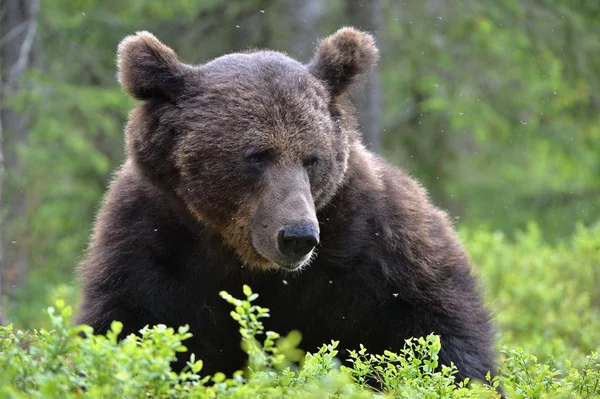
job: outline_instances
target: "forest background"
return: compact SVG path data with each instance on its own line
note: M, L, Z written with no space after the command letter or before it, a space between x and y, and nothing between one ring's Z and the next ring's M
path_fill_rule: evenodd
M0 320L26 330L47 324L43 309L58 297L74 305L78 299L74 271L85 250L95 215L113 172L124 160L123 124L135 102L123 93L115 77L115 48L122 38L139 30L150 30L189 63L201 63L228 52L257 48L282 50L304 62L309 60L318 39L348 24L370 31L376 36L383 58L356 100L366 145L421 180L436 204L449 211L469 250L500 329L500 344L523 345L544 359L557 357L581 362L600 340L600 2L580 0L409 0L405 1L309 0L151 1L93 0L0 0L0 221Z

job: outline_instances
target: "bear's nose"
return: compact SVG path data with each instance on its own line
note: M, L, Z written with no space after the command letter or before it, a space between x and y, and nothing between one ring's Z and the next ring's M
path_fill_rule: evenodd
M280 252L287 257L292 258L302 257L309 253L315 246L319 244L319 235L316 227L305 223L287 226L278 233L278 244Z

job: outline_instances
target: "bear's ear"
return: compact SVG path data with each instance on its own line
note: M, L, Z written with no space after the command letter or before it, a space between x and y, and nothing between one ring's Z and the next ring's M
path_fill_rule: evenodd
M189 67L181 63L173 50L162 43L152 34L143 30L122 40L118 47L117 56L118 78L120 83L125 90L136 99L145 100L158 97L171 100L185 88L185 78Z
M379 59L379 53L372 35L347 26L339 30L319 43L314 56L308 66L311 73L325 83L334 97L343 93L368 73L377 63Z

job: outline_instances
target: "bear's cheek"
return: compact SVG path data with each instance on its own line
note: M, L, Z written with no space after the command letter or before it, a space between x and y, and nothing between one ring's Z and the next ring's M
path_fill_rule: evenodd
M256 204L250 203L245 203L240 206L235 214L230 215L229 219L216 227L222 236L225 243L235 251L242 262L247 265L252 267L265 268L271 267L273 262L268 259L256 250L254 243L254 228L251 215L256 212Z
M237 213L244 196L243 183L230 178L224 177L223 171L216 167L208 167L198 166L192 169L188 168L183 174L182 182L178 191L180 195L184 200L188 207L192 208L197 215L202 215L203 219L214 224L221 224L229 220L233 214Z
M225 244L234 250L244 264L261 266L266 262L255 250L252 243L252 230L251 221L257 205L243 189L244 182L233 178L229 179L224 177L216 178L221 172L204 170L204 173L185 179L184 198L187 206L198 220L212 228L222 236Z
M323 167L311 182L311 188L316 208L320 209L326 205L331 199L344 179L345 172L347 168L347 155L342 152L338 152L335 157Z

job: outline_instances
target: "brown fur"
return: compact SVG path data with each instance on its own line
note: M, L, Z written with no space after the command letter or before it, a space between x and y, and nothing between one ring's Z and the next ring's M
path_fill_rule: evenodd
M323 40L317 48L315 56L309 65L309 69L313 75L325 82L333 95L337 96L345 92L354 84L358 83L360 78L365 76L376 64L379 59L379 53L372 36L350 28L342 28L334 35Z
M331 339L339 339L343 348L355 348L361 343L374 352L401 349L406 338L437 332L442 336L442 364L456 363L460 370L459 377L483 378L494 366L491 346L493 331L468 259L445 213L431 205L424 189L409 176L366 150L361 143L352 108L345 95L376 64L379 55L371 35L346 27L320 43L311 62L306 66L279 53L266 51L228 55L196 67L180 63L174 53L147 32L126 38L119 48L119 77L126 92L143 101L131 114L126 129L128 159L113 182L98 217L89 252L80 269L83 291L79 321L90 324L103 333L114 318L125 322L125 332L133 332L147 324L190 325L194 336L187 346L206 362L206 371L233 371L243 363L236 326L218 293L222 288L236 294L245 282L261 293L261 305L271 308L272 318L268 327L281 333L297 328L304 334L303 347L310 350ZM278 251L277 236L282 227L300 221L317 224L322 244L299 263L288 264Z

